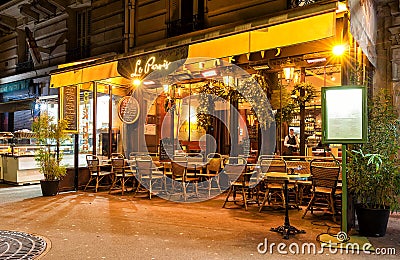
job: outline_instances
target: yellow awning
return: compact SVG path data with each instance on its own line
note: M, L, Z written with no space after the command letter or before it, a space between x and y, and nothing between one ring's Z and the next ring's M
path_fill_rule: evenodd
M318 40L334 36L336 28L336 16L335 12L328 13L271 26L266 28L248 32L241 33L195 44L189 46L189 52L188 57L192 58L197 57L203 57L220 58L248 53L270 49Z
M54 88L79 84L95 81L101 81L106 80L110 82L110 79L122 77L117 71L117 67L118 61L111 62L77 69L68 69L68 66L65 66L65 64L59 66L59 68L63 68L63 71L57 72L51 75L50 86Z

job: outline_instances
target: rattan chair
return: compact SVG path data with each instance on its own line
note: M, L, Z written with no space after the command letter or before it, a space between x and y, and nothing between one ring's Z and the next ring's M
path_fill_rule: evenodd
M171 162L172 182L172 190L171 194L175 194L177 189L181 190L184 201L187 201L188 196L187 193L188 187L191 185L196 196L199 197L198 188L199 177L189 176L187 174L187 160L184 160L184 158L176 158L177 160L176 162L175 160Z
M244 206L247 211L249 202L250 182L250 175L246 176L245 171L246 173L246 168L247 162L244 157L229 157L226 162L224 168L222 172L228 177L229 185L228 192L226 198L222 207L224 208L228 202L232 202L235 204L240 203ZM240 200L236 198L237 194L242 194L242 199ZM230 198L232 194L232 199Z
M89 180L84 189L85 190L85 192L88 187L94 187L94 191L97 192L99 187L105 187L105 185L100 185L104 177L108 176L112 173L111 172L103 171L101 170L100 165L99 158L95 155L86 155L86 159L90 177ZM93 186L91 184L94 182Z
M219 174L222 168L221 166L222 164L222 156L218 153L211 153L207 156L206 173L200 176L205 179L207 181L208 185L208 196L211 197L211 190L213 189L217 189L221 193L221 189L219 181ZM215 188L212 187L213 180L216 184Z
M313 160L310 164L311 175L312 181L312 196L310 201L302 217L304 218L310 209L312 215L314 210L319 210L326 209L332 213L334 222L336 220L335 217L336 212L335 207L335 194L339 176L340 170L340 165L338 161L334 160L327 162L323 162L319 160Z
M110 189L109 194L113 189L117 189L117 187L116 187L118 183L120 184L120 188L122 191L122 195L124 195L124 191L126 190L126 185L127 181L132 180L133 180L134 176L134 172L130 169L126 162L124 158L112 158L111 161L112 168L111 175L113 179Z
M156 191L160 192L164 191L165 185L165 177L164 173L157 168L154 164L150 155L139 155L135 157L136 165L135 163L136 173L136 177L138 181L138 184L135 191L134 196L139 192L143 191L148 193L149 199L151 199L153 192ZM159 185L159 189L155 191L155 185Z

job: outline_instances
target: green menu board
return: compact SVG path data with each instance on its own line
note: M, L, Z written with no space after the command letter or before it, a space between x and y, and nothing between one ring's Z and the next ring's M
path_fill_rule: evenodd
M336 87L322 87L322 142L335 144L364 143L367 141L367 99L366 88L363 86L340 86Z

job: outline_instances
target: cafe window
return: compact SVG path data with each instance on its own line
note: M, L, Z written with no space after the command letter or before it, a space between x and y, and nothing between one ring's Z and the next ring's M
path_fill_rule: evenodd
M86 165L86 154L93 154L93 108L94 110L93 103L93 92L91 88L83 86L80 90L79 116L79 165Z

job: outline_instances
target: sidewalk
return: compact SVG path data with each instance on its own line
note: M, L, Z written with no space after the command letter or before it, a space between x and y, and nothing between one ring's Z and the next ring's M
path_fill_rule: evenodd
M185 204L167 201L156 197L151 200L143 198L134 198L129 194L124 196L110 195L106 192L75 192L63 193L53 197L41 197L39 185L11 188L0 189L0 230L15 230L42 236L51 242L51 249L40 259L195 259L252 259L281 258L315 259L320 257L335 259L366 259L397 259L400 252L400 214L392 215L386 237L380 238L368 238L374 247L396 247L397 256L381 256L367 255L362 252L358 255L334 254L325 249L323 254L300 255L280 255L275 247L272 255L268 252L264 254L258 253L257 246L267 240L269 246L273 243L284 243L288 246L294 242L300 245L304 243L315 243L319 251L320 245L316 241L317 235L327 231L327 226L312 225L314 219L319 225L325 222L329 225L336 226L329 218L321 219L309 215L304 219L300 219L303 211L290 210L290 219L292 225L307 232L306 234L299 234L284 241L280 234L269 231L271 227L276 227L283 224L284 211L280 210L258 212L258 207L250 206L247 212L243 209L222 209L224 194L207 202ZM26 199L22 199L22 192L25 188ZM332 229L330 232L337 233L340 229Z

